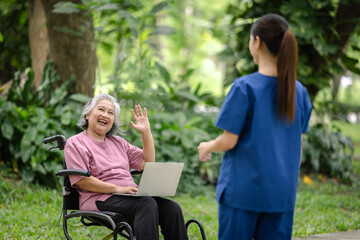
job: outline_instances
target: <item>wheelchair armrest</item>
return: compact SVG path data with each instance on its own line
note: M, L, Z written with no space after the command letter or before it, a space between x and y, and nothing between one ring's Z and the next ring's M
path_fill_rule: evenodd
M91 172L89 171L77 169L63 169L65 170L61 170L55 173L56 176L62 176L71 175L75 175L89 177L91 176Z
M141 171L132 169L130 171L131 175L139 175L143 173L143 170L139 170Z

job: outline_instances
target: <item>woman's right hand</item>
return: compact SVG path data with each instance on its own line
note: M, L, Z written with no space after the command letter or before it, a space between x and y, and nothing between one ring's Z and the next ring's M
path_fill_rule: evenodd
M136 193L138 189L133 187L122 187L118 186L115 191L114 193L129 194L136 194Z

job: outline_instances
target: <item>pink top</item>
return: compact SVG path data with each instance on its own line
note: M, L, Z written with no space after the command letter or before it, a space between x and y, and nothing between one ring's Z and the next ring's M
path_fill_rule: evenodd
M142 149L132 145L122 138L118 136L105 137L105 141L96 141L88 136L86 130L68 139L65 146L64 153L67 169L81 169L91 171L91 175L105 182L112 183L117 185L127 187L125 186L137 187L129 171L130 168L139 170L143 158ZM99 211L96 206L95 201L103 201L113 195L111 194L97 193L87 191L81 188L77 187L79 194L79 202L80 210L93 211ZM84 176L69 176L72 187Z

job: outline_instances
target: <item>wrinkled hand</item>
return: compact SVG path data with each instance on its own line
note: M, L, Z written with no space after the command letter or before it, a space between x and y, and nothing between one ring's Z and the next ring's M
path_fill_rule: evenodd
M148 109L144 108L144 113L140 105L135 105L135 112L132 108L131 111L131 112L134 118L135 122L131 121L131 126L138 131L142 133L146 133L145 132L150 130L150 126L149 121L147 115L147 110Z
M209 161L211 158L211 152L208 151L209 146L209 142L201 142L198 147L199 156L199 160L203 162Z
M136 194L136 193L138 189L133 187L120 187L120 186L116 189L115 193L128 194Z

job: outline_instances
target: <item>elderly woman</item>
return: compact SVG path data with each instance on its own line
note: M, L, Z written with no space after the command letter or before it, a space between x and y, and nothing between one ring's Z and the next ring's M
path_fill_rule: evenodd
M148 239L152 240L159 239L159 224L164 238L170 240L187 239L182 211L179 205L173 201L158 197L137 197L113 195L113 193L136 193L137 187L129 171L130 168L140 170L144 169L146 162L155 162L155 149L146 108L142 109L139 105L135 105L135 109L130 109L136 123L131 122L131 126L142 134L143 149L134 146L115 134L119 131L119 118L120 108L115 98L107 94L99 94L92 99L85 105L78 124L84 131L68 139L64 151L65 158L68 169L82 169L91 171L92 177L70 176L70 180L73 187L77 188L80 196L79 200L80 210L95 211L108 211L117 212L128 218L134 227L134 231L138 240Z

